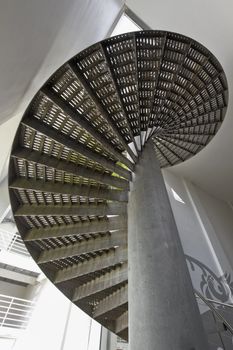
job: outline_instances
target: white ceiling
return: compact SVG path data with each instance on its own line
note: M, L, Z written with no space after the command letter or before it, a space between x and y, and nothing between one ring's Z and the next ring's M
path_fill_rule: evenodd
M15 123L7 125L5 130L10 129L9 134L2 132L3 136L0 140L0 147L6 149L6 137L8 145L13 134L27 104L46 79L63 63L74 54L93 43L100 40L109 35L114 22L118 19L124 3L124 0L91 0L87 1L79 0L20 0L16 1L8 0L0 3L0 46L1 50L0 61L0 124L10 118L15 116ZM197 155L184 163L172 168L172 172L186 177L204 189L217 196L228 201L233 201L233 139L232 135L233 127L233 104L232 100L233 82L233 2L229 0L142 0L127 0L127 4L131 10L153 29L168 30L178 32L196 39L209 49L220 61L228 78L229 90L229 106L225 120L219 132L207 147ZM0 159L0 170L5 162L9 148Z
M172 172L185 177L189 179L207 191L227 201L233 201L233 93L233 2L229 0L144 0L127 0L127 4L134 13L153 29L158 29L176 32L186 35L198 41L208 48L218 59L222 65L227 77L229 88L229 104L227 113L223 124L217 134L206 148L189 160L179 165L170 168Z

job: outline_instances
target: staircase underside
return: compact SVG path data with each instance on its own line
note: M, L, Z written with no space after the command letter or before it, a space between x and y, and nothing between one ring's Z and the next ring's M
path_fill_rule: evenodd
M153 139L155 155L163 168L185 160L199 152L214 136L223 120L227 103L227 83L222 67L212 54L200 44L191 39L178 34L159 31L146 31L122 35L102 41L81 52L66 63L49 79L36 95L26 111L19 127L12 149L9 176L9 189L14 216L20 233L30 253L43 271L55 285L79 307L106 327L126 339L128 329L127 205L129 186L135 166L145 143L149 138Z

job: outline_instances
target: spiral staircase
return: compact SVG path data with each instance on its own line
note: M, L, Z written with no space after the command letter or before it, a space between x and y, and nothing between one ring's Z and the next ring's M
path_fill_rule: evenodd
M162 168L174 165L193 156L209 143L219 128L224 118L228 98L226 77L217 59L198 42L179 34L160 31L145 31L121 35L105 40L90 47L73 57L54 73L38 92L26 110L17 132L12 149L9 170L9 190L14 217L20 233L31 255L45 274L64 294L84 311L103 325L126 340L128 336L128 292L127 203L132 175L145 145L149 139L153 141L154 154Z

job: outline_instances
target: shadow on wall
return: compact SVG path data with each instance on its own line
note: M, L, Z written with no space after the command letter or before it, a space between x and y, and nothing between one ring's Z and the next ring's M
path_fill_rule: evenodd
M204 296L207 298L222 302L222 303L233 304L233 283L230 273L226 273L219 277L207 266L198 260L190 256L185 255L187 263L191 270L191 272L194 271L200 273L200 288Z

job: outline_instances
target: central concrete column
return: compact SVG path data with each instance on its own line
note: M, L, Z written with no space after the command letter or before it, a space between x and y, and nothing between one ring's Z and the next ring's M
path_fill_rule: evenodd
M146 145L136 167L131 189L128 207L128 249L129 271L129 342L130 350L207 350L208 346L195 298L190 278L172 211L163 179L151 140Z

